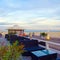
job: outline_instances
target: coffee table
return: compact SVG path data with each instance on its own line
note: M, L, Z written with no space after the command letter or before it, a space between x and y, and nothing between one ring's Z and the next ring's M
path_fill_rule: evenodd
M32 60L56 60L57 56L57 53L51 50L37 50L39 51L34 51L30 52L31 54Z

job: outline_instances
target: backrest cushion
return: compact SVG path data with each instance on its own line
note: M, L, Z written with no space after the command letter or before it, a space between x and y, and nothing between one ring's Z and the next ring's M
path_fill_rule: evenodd
M36 40L24 40L26 41L21 41L21 43L23 43L25 47L26 48L38 46L38 41Z

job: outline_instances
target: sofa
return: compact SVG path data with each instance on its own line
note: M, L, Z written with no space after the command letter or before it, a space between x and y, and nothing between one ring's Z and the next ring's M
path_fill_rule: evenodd
M34 51L46 49L38 45L38 41L36 40L22 40L24 41L20 41L19 44L22 43L24 46L24 50L25 52L21 55L30 55L30 51Z

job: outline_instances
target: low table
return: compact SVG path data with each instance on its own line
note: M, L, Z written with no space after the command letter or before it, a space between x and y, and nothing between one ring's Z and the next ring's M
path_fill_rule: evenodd
M31 54L32 60L56 60L57 56L57 53L51 50L37 50L39 51L35 51L31 52Z

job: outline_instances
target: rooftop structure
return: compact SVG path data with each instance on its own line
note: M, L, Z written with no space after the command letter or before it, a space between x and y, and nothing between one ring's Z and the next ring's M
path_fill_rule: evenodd
M15 26L8 28L8 33L18 34L22 33L20 34L24 33L24 29L17 25L13 25Z

